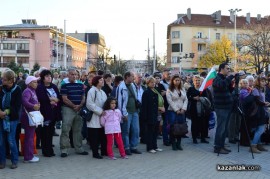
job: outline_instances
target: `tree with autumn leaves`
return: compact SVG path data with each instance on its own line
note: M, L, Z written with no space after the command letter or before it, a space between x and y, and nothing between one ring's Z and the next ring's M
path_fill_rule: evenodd
M270 17L265 17L260 20L258 20L244 26L244 33L240 34L239 43L239 48L241 48L241 57L245 62L245 68L252 70L256 69L255 70L257 74L261 71L267 71L268 73L268 67L270 63L270 57L269 59L270 53Z
M228 59L230 59L234 58L234 52L232 43L226 36L222 36L221 40L218 40L211 44L207 47L205 55L203 55L200 59L198 63L198 67L201 68L210 68L214 66L214 65L218 65L224 62Z

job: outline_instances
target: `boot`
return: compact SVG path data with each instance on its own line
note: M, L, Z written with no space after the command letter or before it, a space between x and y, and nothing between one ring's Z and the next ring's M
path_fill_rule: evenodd
M183 148L181 146L181 138L179 139L177 139L176 148L179 150L183 150Z
M257 145L251 145L251 149L250 151L249 149L250 153L252 149L253 154L254 153L259 153L257 154L262 153L257 149Z
M172 150L177 150L176 143L174 140L172 143Z
M257 147L258 150L261 151L268 151L268 150L264 148L262 144L258 144Z

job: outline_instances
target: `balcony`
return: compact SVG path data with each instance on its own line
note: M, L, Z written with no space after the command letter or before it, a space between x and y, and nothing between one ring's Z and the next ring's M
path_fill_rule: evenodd
M210 39L207 37L200 38L196 36L195 35L192 39L192 42L198 42L196 43L203 44L210 43Z
M17 53L29 54L29 50L17 50Z

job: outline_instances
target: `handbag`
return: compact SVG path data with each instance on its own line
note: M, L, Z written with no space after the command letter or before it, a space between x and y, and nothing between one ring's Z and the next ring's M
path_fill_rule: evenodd
M184 135L188 133L188 127L187 122L183 122L185 123L177 123L173 124L173 129L172 127L173 132L172 130L174 136L180 136Z
M89 120L90 122L93 115L93 111L90 111L85 105L80 111L80 116L84 119L89 122Z
M83 119L89 122L91 121L93 115L93 111L89 110L85 105L84 107L82 107L79 113L79 114L82 118ZM97 92L95 91L94 103L96 100L96 98Z
M36 126L41 125L43 126L44 118L40 111L37 111L27 112L28 111L24 108L26 112L28 116L29 124L29 126L34 126L38 127Z

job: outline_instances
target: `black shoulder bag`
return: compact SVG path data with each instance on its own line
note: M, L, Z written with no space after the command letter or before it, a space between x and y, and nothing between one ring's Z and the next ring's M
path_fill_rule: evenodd
M89 122L90 122L93 114L93 111L90 111L86 106L86 104L80 111L80 113L79 113L83 120L85 120ZM96 100L96 98L97 92L95 91L94 103Z

